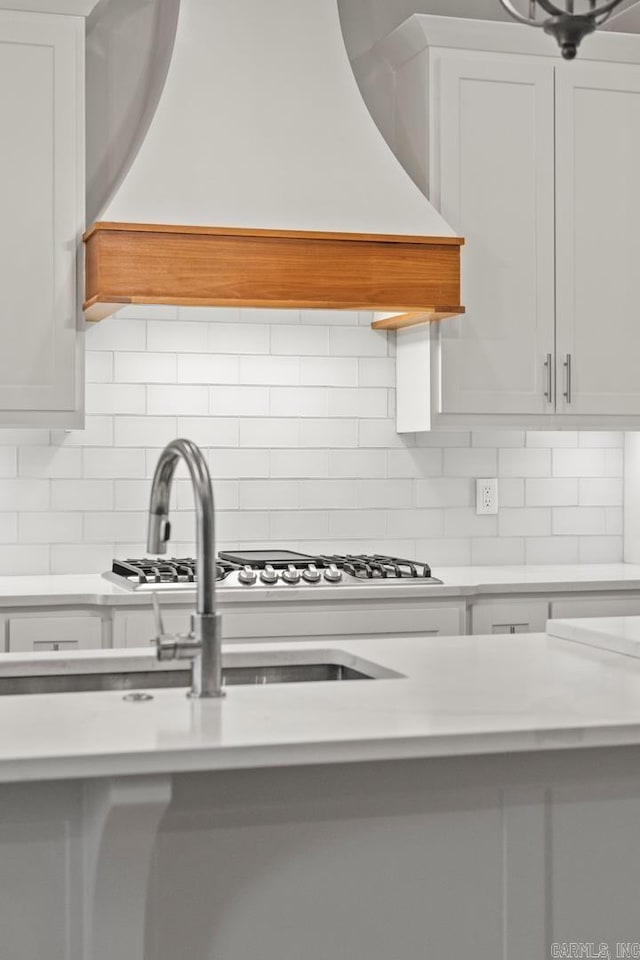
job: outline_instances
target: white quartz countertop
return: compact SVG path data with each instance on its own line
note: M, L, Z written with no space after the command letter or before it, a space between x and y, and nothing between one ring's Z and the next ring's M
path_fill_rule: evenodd
M409 596L448 597L462 597L491 595L582 592L589 591L628 591L640 589L640 564L569 565L521 565L494 567L434 567L434 574L444 581L442 586L410 581L358 582L353 585L342 584L334 588L323 588L337 598L359 599L368 596L389 596L390 589ZM150 605L149 592L138 592L116 585L98 574L68 575L0 577L0 607L23 606L80 606L109 605L113 606ZM291 588L280 583L276 588L225 589L222 584L219 588L219 598L224 603L259 601L276 590L279 599L304 600L317 596L318 588L298 586ZM163 602L192 604L195 592L183 588L175 591L162 589Z
M359 658L400 675L386 679L231 687L222 701L192 701L179 689L153 690L153 700L139 703L125 702L122 692L0 696L0 781L33 780L403 759L640 744L640 661L542 634L427 638L398 637L318 644L288 643L283 653L291 662L317 648L342 659ZM0 664L0 674L50 663L49 669L87 670L109 658L118 669L127 657L152 663L152 654L142 650L81 652L49 659L46 654L6 655ZM234 645L228 652L248 659L282 648L268 643L257 647Z
M640 616L629 616L627 617L609 617L548 620L547 627L548 633L554 636L632 657L640 658Z

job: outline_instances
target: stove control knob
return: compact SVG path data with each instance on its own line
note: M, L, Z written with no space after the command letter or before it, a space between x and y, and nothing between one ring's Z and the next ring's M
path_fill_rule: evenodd
M271 564L266 564L264 569L260 573L260 578L263 583L268 584L276 584L278 577L278 573Z
M257 572L248 564L242 567L238 574L238 578L241 583L247 585L253 585L257 579Z
M305 581L309 583L316 583L320 581L321 577L321 573L317 568L315 564L311 564L302 571L302 576Z
M299 583L300 579L300 572L293 564L289 564L286 570L283 571L282 576L283 581L289 584L295 584Z
M334 562L324 571L324 577L326 581L333 583L339 582L342 578L342 572Z

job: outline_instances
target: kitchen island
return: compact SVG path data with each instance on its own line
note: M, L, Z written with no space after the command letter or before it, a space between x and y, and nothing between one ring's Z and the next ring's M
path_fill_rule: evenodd
M231 687L222 701L190 701L181 689L151 689L151 700L125 700L122 691L0 696L0 917L4 955L11 958L64 960L173 960L182 954L202 960L338 960L475 959L539 960L549 955L552 942L637 942L637 893L640 875L640 661L542 634L514 637L387 638L340 643L234 646L227 653L248 662L271 656L293 663L318 659L350 665L375 679ZM82 674L152 662L150 652L75 652L58 658L13 654L3 658L1 676L50 671Z

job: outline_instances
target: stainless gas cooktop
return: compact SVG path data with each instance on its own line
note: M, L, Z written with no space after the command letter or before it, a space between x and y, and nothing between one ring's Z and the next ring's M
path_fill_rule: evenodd
M391 583L414 582L439 584L443 582L432 576L429 564L378 554L368 555L309 555L285 549L219 551L216 563L217 580L225 587L257 587L336 586L361 582ZM195 558L154 559L153 558L113 560L112 571L104 575L112 581L135 590L194 589L197 578Z

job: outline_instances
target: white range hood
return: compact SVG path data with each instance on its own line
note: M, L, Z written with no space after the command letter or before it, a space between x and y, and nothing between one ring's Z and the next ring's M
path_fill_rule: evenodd
M397 262L386 270L381 262L378 273L392 276L404 254L402 240L424 256L436 245L438 257L448 259L446 282L439 287L431 263L425 303L415 303L423 294L415 291L401 303L397 292L352 293L359 306L393 310L462 308L452 295L450 268L461 242L401 167L372 120L357 87L344 46L336 0L181 0L175 43L166 82L148 133L101 219L108 222L87 234L94 242L93 264L88 272L87 301L104 305L111 295L116 307L124 302L183 302L182 293L173 298L152 289L152 281L128 292L124 287L134 285L133 273L119 286L106 279L109 267L117 267L104 252L107 243L115 243L116 225L148 225L129 235L126 257L144 261L135 245L149 238L150 224L201 228L200 241L208 224L260 238L260 231L274 231L272 238L301 240L318 232L346 235L376 235L376 252L385 251ZM284 303L285 296L266 295L263 305ZM329 305L326 290L306 302ZM215 297L194 296L190 302L214 302ZM347 307L351 293L336 297L336 302ZM255 295L239 298L240 303L259 302Z

